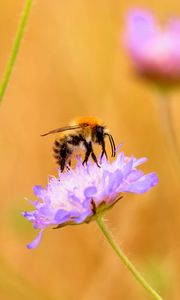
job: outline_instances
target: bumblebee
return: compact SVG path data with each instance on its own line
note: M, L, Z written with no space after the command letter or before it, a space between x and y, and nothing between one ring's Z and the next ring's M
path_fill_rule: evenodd
M61 136L55 140L53 150L55 159L59 165L62 172L71 165L71 161L72 155L75 151L81 148L85 151L85 156L83 161L83 165L87 163L90 155L99 168L100 166L96 156L93 149L93 144L99 144L102 149L100 160L102 160L103 156L105 155L107 159L107 154L105 146L105 139L107 135L111 146L112 153L112 157L115 157L116 152L114 140L111 134L108 133L108 130L104 124L98 119L94 117L79 117L73 122L68 126L55 129L41 135L41 136L45 136L51 134L57 133L61 133Z

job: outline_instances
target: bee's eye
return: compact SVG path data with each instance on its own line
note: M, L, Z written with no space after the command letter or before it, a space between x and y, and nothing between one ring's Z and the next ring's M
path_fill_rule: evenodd
M96 134L98 139L102 139L104 132L104 131L103 127L99 126L97 126L96 130Z

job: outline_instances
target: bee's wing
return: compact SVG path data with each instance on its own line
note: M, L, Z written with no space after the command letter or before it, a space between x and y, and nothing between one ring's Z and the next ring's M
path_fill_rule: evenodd
M67 126L59 128L58 128L50 131L46 133L41 135L42 136L44 136L55 133L62 132L69 130L71 130L83 128L89 126L85 124L82 125Z

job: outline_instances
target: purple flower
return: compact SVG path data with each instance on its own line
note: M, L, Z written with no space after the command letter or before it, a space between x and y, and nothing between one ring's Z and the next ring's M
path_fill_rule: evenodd
M145 192L158 183L158 179L155 173L151 173L146 175L141 171L136 169L136 167L145 162L146 158L137 159L133 157L130 158L125 156L123 152L120 152L112 163L103 158L101 168L98 168L97 165L89 161L87 166L83 166L81 159L79 159L75 169L70 169L68 172L64 173L59 172L58 178L54 177L50 177L47 187L44 189L40 186L34 186L34 193L39 199L38 201L34 202L35 210L30 212L24 212L23 216L33 223L35 229L40 229L40 232L33 242L27 246L30 248L35 248L39 243L41 239L43 230L52 225L57 227L61 227L67 225L79 224L93 220L95 214L97 214L109 208L121 197L122 193L127 192L140 194Z
M136 69L142 74L154 79L167 80L175 81L180 79L180 19L171 19L168 23L164 29L161 29L154 18L154 17L150 12L143 10L134 10L128 13L125 35L125 41L130 57L131 57Z

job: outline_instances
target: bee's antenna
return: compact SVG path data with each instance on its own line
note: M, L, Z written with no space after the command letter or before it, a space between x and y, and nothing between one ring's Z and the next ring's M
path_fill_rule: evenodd
M111 135L107 133L106 134L108 137L110 142L112 153L112 155L110 156L115 157L116 151L115 143L113 138L112 135Z
M114 140L112 136L113 135L109 135L110 138L113 146L113 155L111 156L115 157L116 153L116 149Z

